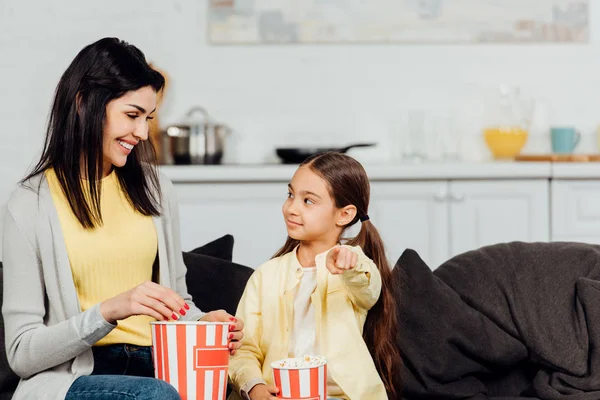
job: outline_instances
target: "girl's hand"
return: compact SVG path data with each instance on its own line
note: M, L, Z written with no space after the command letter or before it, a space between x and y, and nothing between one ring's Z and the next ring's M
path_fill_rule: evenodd
M181 297L177 293L170 289L150 281L147 281L126 292L120 294L105 301L100 304L100 312L103 318L110 323L115 324L118 320L122 320L135 315L146 315L154 318L159 321L170 320L168 319L177 320L180 315L185 315L189 307Z
M345 247L339 246L335 246L328 252L326 260L326 266L332 275L343 274L347 270L354 269L356 266L358 261L358 257L356 253L349 249Z
M280 391L273 385L258 384L253 387L248 394L251 400L277 400L276 396Z
M230 332L228 337L229 343L230 354L233 355L235 354L237 349L241 348L241 341L243 337L243 332L244 324L242 320L234 317L223 310L215 310L217 311L212 311L203 316L199 321L214 322L232 322L232 325L230 325Z

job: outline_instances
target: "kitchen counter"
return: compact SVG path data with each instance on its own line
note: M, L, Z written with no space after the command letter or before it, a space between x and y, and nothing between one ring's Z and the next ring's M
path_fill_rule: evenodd
M453 180L510 179L537 179L552 178L553 166L551 162L496 162L474 163L464 162L440 163L412 163L369 165L364 166L371 180L375 181L396 180ZM174 182L179 183L243 182L288 182L297 168L297 165L270 164L266 165L249 164L247 165L204 165L182 166L160 166L161 171ZM595 174L600 179L600 163L594 169L589 165L579 166L580 173Z
M600 162L583 162L581 163L554 163L552 166L552 179L600 179Z

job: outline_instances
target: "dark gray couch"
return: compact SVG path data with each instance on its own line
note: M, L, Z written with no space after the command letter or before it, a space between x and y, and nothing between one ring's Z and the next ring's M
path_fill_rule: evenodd
M456 256L432 272L415 251L406 249L393 270L398 283L398 293L400 328L396 339L404 360L402 375L398 377L398 386L403 386L403 399L466 399L479 400L554 399L585 400L600 399L600 246L577 243L524 243L516 242L490 246ZM199 307L206 310L223 308L233 314L246 283L253 270L231 262L233 238L226 236L210 244L183 254L188 270L188 289ZM4 352L3 326L0 326L0 399L9 399L18 379L9 369Z

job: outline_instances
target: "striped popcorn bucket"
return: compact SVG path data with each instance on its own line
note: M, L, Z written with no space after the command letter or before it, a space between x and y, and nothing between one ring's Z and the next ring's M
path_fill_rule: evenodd
M274 382L275 386L279 389L278 398L289 400L327 400L327 364L323 358L320 363L307 363L302 359L284 359L272 363L271 366L273 370Z
M169 383L176 388L183 400L224 400L226 395L229 357L228 343L229 323L189 322L151 322L155 377Z

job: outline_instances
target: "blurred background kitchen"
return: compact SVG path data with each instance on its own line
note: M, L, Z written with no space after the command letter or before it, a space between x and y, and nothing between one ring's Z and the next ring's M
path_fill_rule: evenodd
M285 229L278 211L296 162L320 148L346 151L364 164L373 181L372 219L382 232L393 262L406 247L416 248L432 268L452 255L481 245L510 240L600 240L600 167L599 160L600 90L600 9L589 0L327 0L145 0L86 2L71 0L0 0L0 204L4 204L17 181L22 178L40 152L53 91L62 72L82 47L104 36L116 36L141 48L150 62L167 77L167 87L152 134L167 175L176 183L180 196L184 249L188 249L230 232L236 237L234 260L253 267L270 257L285 239Z

